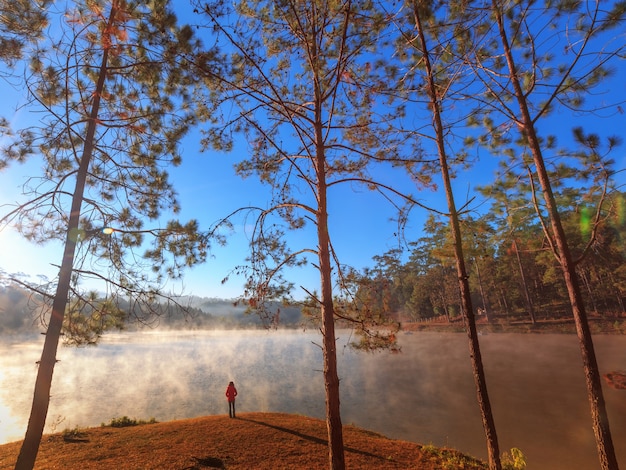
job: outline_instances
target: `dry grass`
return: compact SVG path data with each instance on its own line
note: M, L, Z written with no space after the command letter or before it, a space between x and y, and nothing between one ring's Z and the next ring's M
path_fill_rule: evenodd
M216 468L233 469L324 469L329 468L326 425L324 421L295 415L271 413L245 413L234 420L222 415L120 428L105 427L85 429L80 432L44 436L35 469L81 469L119 469L200 470ZM348 468L365 470L378 469L486 469L484 463L453 451L438 449L431 446L423 447L419 444L388 439L380 435L351 426L344 426L345 463ZM12 469L21 444L16 442L0 446L0 469Z

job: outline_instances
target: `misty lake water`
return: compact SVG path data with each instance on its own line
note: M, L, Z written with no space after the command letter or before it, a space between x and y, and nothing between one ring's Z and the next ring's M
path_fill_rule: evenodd
M108 335L99 346L87 348L59 348L46 431L95 426L121 416L162 421L228 413L224 392L228 381L234 380L238 389L237 412L274 411L324 418L324 392L319 334L295 331L179 332L149 332ZM468 355L467 337L463 334L420 333L400 335L401 353L359 353L349 348L350 332L342 331L337 336L343 424L352 424L398 439L452 447L486 460L486 447ZM526 455L530 469L594 469L599 467L577 340L573 335L490 334L481 337L481 347L501 451L518 446ZM0 346L0 444L23 438L31 403L37 362L41 353L43 339L4 339ZM620 464L626 467L626 392L603 385L613 438ZM596 336L595 343L601 373L626 369L626 336Z

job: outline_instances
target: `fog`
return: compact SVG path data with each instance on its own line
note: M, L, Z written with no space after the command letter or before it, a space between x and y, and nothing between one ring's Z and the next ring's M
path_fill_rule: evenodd
M60 349L53 384L47 432L97 425L122 416L160 421L227 413L225 390L229 380L235 381L238 391L237 412L276 411L324 418L324 392L319 334L296 332L239 331L235 332L147 332L110 335L96 348ZM468 354L467 337L463 334L418 333L400 336L401 354L363 353L349 349L350 332L339 332L338 349L343 424L354 424L393 438L453 447L486 460L486 447ZM501 452L516 446L523 450L531 469L598 468L584 378L576 337L569 335L530 335L494 334L481 337L481 346ZM0 443L24 438L42 338L0 345ZM603 387L619 462L626 466L626 391ZM626 338L621 336L597 336L596 347L602 373L626 369Z
M323 418L324 409L322 376L316 371L321 365L321 350L309 341L302 342L303 334L257 331L232 332L154 332L107 335L100 346L81 348L60 348L53 381L47 431L108 423L112 418L124 416L146 419L153 417L161 421L228 412L224 393L228 381L234 380L239 390L238 411L269 411L300 412L300 403L310 403L307 409L317 408L315 415ZM42 340L6 344L0 352L0 443L23 438L33 390L36 371L35 363L41 354ZM316 397L301 401L294 396Z

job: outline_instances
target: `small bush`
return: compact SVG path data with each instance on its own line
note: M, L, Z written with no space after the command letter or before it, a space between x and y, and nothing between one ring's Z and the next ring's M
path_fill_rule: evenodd
M61 434L63 438L66 442L71 442L84 441L88 440L86 438L87 434L79 429L77 426L73 429L66 428Z
M510 450L510 454L505 452L502 457L503 470L526 470L526 459L523 453L519 448L513 448Z
M109 424L102 423L101 426L103 427L108 426L116 428L128 427L147 424L151 424L158 423L154 417L147 421L143 420L131 419L126 416L118 418L112 418Z
M449 449L436 447L432 444L422 445L422 450L425 454L429 454L440 460L442 465L442 470L470 469L479 468L484 468L482 464L479 460L463 454L457 451Z

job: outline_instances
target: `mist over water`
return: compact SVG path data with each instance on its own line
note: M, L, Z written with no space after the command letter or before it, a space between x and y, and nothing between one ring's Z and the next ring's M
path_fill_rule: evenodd
M325 407L320 334L295 331L238 331L234 332L151 332L108 335L97 348L60 348L52 389L46 432L92 426L124 416L161 421L227 413L225 389L231 379L238 388L237 412L268 411L295 413L323 419ZM468 353L466 334L419 333L400 336L402 354L356 352L347 347L351 332L339 331L338 352L343 424L352 424L399 439L450 446L486 460L486 447ZM599 468L577 338L571 335L534 335L494 334L481 337L481 348L501 452L516 446L524 451L531 469L590 469ZM0 344L0 444L23 438L29 414L36 371L43 341L42 337ZM619 463L626 466L626 391L603 387ZM594 339L601 373L626 369L626 336L599 336Z

